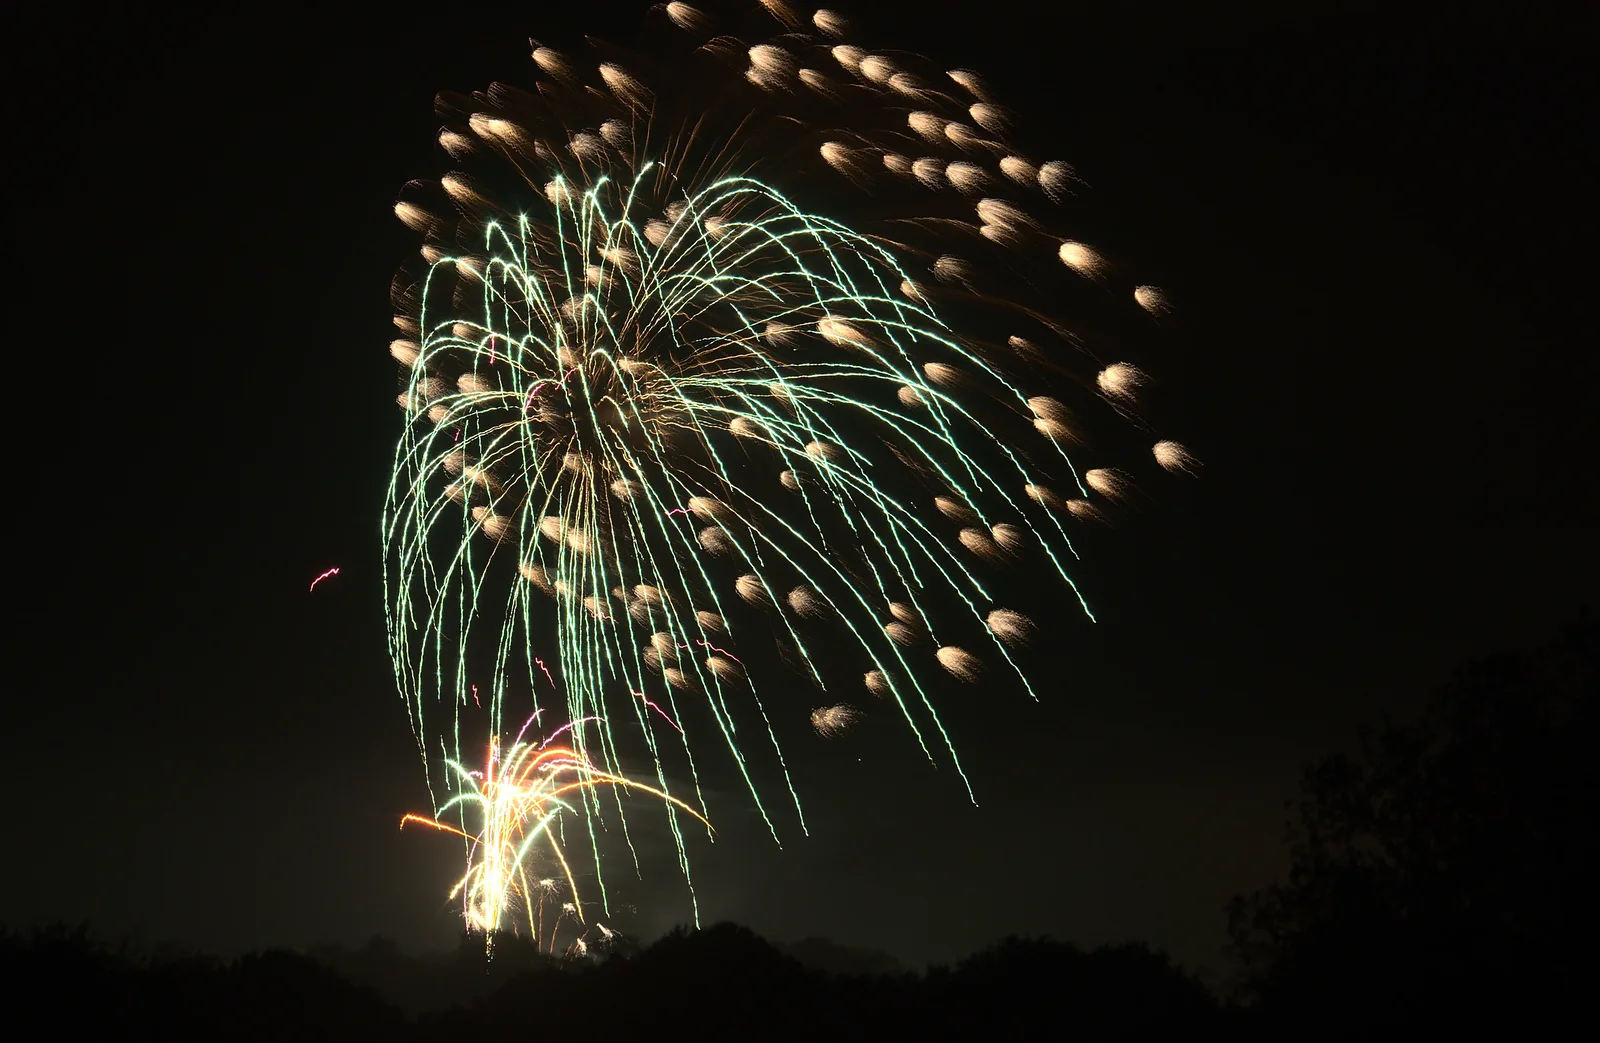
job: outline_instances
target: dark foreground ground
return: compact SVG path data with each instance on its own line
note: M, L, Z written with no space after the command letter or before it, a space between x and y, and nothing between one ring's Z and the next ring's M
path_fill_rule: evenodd
M1248 1005L1221 1000L1159 953L1137 944L1086 951L1058 942L1012 938L950 967L914 973L832 972L781 950L745 929L730 924L670 935L642 950L569 961L539 955L509 939L485 962L481 937L465 939L457 954L411 958L379 942L334 958L271 950L227 962L202 957L152 958L97 947L84 932L60 929L6 939L0 954L5 982L21 1000L13 1012L39 1002L60 1038L207 1040L443 1040L582 1037L614 1041L692 1038L699 1040L1070 1039L1078 1040L1279 1039L1391 1038L1399 1033L1473 1027L1529 1028L1557 1021L1568 988L1506 991L1465 979L1439 979L1401 994L1376 991L1349 995L1341 1005L1326 995Z

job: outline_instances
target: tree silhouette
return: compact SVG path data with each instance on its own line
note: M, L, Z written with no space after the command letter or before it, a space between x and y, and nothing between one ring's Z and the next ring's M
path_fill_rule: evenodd
M901 974L904 970L892 955L882 950L860 948L842 945L825 938L809 937L783 947L785 952L807 968L831 975L872 978Z
M1022 1039L1055 1036L1078 1039L1163 1039L1204 1023L1215 1010L1215 1001L1197 980L1173 966L1166 955L1141 944L1110 946L1086 952L1070 944L1044 939L1011 937L960 962L952 972L932 971L927 978L930 1008L938 1013L937 1024L949 1028L959 1027L963 1036Z
M195 958L135 961L97 946L85 930L54 929L26 938L0 932L0 971L31 995L72 997L77 1002L52 1008L52 1016L67 1038L250 1040L456 1040L472 1038L575 1037L621 1040L688 1037L707 1043L723 1040L791 1041L947 1038L1071 1038L1083 1041L1165 1039L1218 1027L1216 1004L1198 983L1146 946L1130 945L1087 951L1054 941L1010 939L957 965L920 975L847 974L808 968L773 944L734 924L721 924L702 930L680 929L633 954L613 953L603 960L553 960L529 946L502 978L484 960L481 935L470 965L466 945L449 955L412 957L380 938L354 952L323 947L319 959L283 951L258 952L230 962ZM414 1015L326 964L329 959L414 989L429 980L458 989L451 1000ZM452 976L471 966L476 980Z
M1360 756L1331 755L1307 768L1287 827L1292 865L1288 880L1230 903L1230 933L1245 970L1246 994L1266 1008L1315 1015L1332 1035L1369 1020L1438 1022L1449 1015L1475 1024L1517 1008L1519 1020L1560 1006L1578 990L1571 954L1586 950L1592 910L1596 809L1595 714L1599 628L1588 613L1551 645L1531 654L1499 654L1469 664L1433 696L1416 722L1362 729Z

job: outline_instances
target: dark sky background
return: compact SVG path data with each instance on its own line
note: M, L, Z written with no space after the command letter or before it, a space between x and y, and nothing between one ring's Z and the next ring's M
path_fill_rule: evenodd
M1583 160L1593 38L1521 4L1463 23L1396 19L1364 4L1117 5L1117 13L1033 13L995 2L939 24L872 3L858 36L985 71L1025 121L1077 166L1113 240L1180 308L1169 354L1150 365L1205 475L1086 544L1083 580L1102 622L1070 621L1053 636L1042 704L999 690L957 736L982 807L885 729L793 751L814 830L778 850L750 815L722 820L723 842L694 854L703 918L733 918L781 940L813 935L885 948L909 962L952 959L1016 930L1085 942L1148 939L1192 966L1221 968L1225 901L1282 871L1282 808L1304 760L1351 745L1358 722L1407 709L1464 658L1544 640L1600 589L1595 496L1594 171ZM395 825L428 799L384 647L378 520L398 418L388 280L415 245L390 209L405 180L438 175L431 96L527 74L527 35L632 33L642 4L593 3L485 14L452 4L418 15L328 13L340 5L273 4L207 20L158 14L141 23L87 19L43 33L14 113L15 386L26 404L14 472L13 688L1 718L12 779L0 921L87 918L104 932L232 950L390 936L413 948L449 944L459 915L443 894L460 868L457 846ZM641 912L619 926L646 937L688 917L681 881L663 857L627 892ZM334 565L343 572L308 596L310 578Z

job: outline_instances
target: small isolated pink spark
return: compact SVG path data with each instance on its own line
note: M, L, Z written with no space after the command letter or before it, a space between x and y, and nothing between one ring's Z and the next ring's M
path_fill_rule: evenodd
M535 657L535 664L541 669L553 688L556 686L552 675L542 658Z
M311 583L308 591L314 591L318 584L324 580L340 573L340 567L332 567L316 577Z
M657 704L649 699L644 692L636 691L633 694L643 701L646 706L656 711L669 725L682 734L682 728Z
M475 704L481 708L481 704L479 701L478 691L477 687L474 683L471 688Z
M686 515L690 513L690 509L686 507L669 509L666 513L667 518L677 515Z

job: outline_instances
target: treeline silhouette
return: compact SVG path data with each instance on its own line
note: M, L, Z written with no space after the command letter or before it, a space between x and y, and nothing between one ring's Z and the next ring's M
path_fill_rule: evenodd
M5 939L0 973L19 996L60 996L78 1002L52 1004L54 1023L73 1038L433 1041L496 1038L597 1038L620 1041L671 1038L795 1041L914 1038L1035 1038L1069 1029L1079 1039L1157 1040L1215 1022L1223 1011L1201 984L1148 947L1132 945L1085 951L1059 942L1012 938L947 969L876 975L835 974L803 963L745 928L725 923L699 931L678 930L634 953L612 953L598 960L559 960L509 938L497 939L494 959L486 963L482 937L468 937L453 956L408 958L381 941L345 957L386 978L387 989L360 982L310 954L273 950L228 962L202 958L152 959L100 947L85 930L54 929ZM412 1015L387 990L411 991L422 1012Z
M1289 879L1229 903L1230 932L1241 972L1239 998L1283 1029L1330 1038L1358 1038L1378 1028L1518 1028L1577 1015L1587 991L1594 939L1599 767L1595 707L1600 692L1600 625L1588 610L1552 643L1534 652L1493 655L1468 664L1431 697L1416 720L1363 727L1359 754L1329 756L1305 769L1299 799L1288 803Z
M380 938L361 948L263 952L228 961L190 955L155 956L98 944L86 927L0 934L0 973L17 1011L33 1011L59 1038L435 1040L568 1035L617 1040L1019 1039L1154 1040L1223 1033L1230 1039L1386 1039L1397 1032L1514 1031L1582 1021L1593 926L1596 835L1595 701L1600 691L1600 628L1587 613L1546 649L1489 657L1464 667L1409 723L1387 721L1363 731L1359 754L1330 756L1306 768L1299 799L1288 802L1289 877L1228 905L1238 978L1225 996L1215 996L1160 952L1140 944L1086 950L1050 940L1011 938L951 966L907 973L883 953L851 950L815 938L783 949L734 924L677 931L642 949L621 944L594 958L557 959L512 936L500 938L486 963L482 936L465 936L455 952L411 957Z

